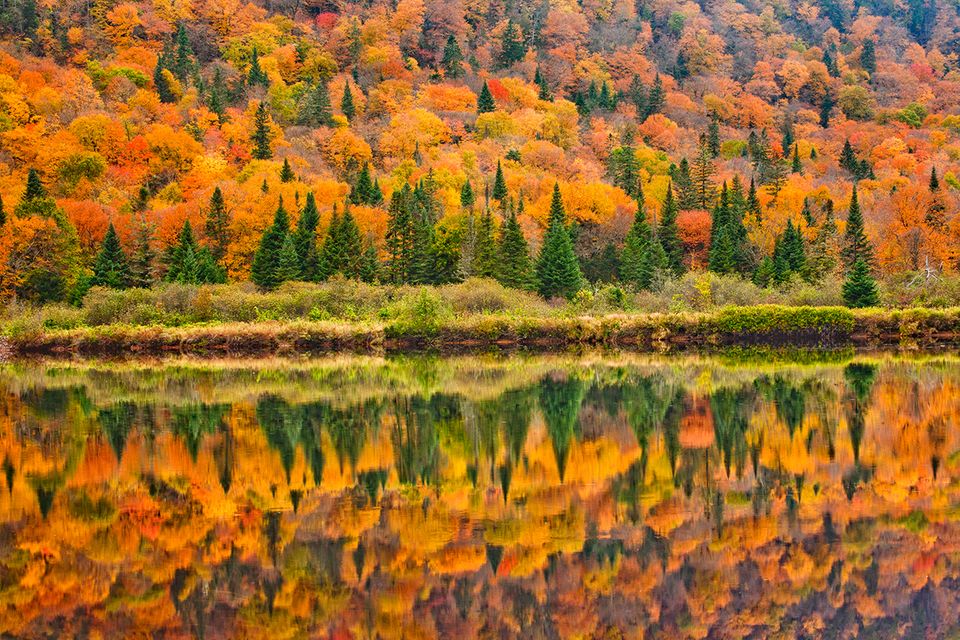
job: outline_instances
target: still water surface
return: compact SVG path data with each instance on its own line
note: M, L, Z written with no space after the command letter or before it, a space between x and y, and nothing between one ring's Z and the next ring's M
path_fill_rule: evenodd
M511 638L831 638L956 637L960 626L960 359L835 354L815 359L605 356L423 358L82 364L40 363L0 365L0 637L207 638Z

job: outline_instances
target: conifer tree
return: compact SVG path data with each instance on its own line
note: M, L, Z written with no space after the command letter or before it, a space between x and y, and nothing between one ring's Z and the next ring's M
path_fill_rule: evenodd
M677 192L677 205L679 210L687 210L696 209L699 204L699 200L690 171L690 166L685 156L681 160L675 171L672 172L672 180Z
M678 209L674 199L672 185L668 185L666 196L662 210L660 225L657 230L657 239L662 247L667 259L667 267L677 276L683 275L685 268L683 261L683 246L679 236L677 220Z
M529 254L528 244L524 236L515 211L511 208L501 230L497 263L497 278L504 286L520 289L534 289L535 280L532 261Z
M259 62L259 54L257 49L255 46L252 51L250 65L247 77L247 81L250 86L261 86L265 87L269 85L269 80L266 74L262 69Z
M171 104L176 102L176 98L174 94L168 78L165 74L167 61L166 53L161 53L154 68L153 79L155 89L161 102Z
M347 120L352 122L356 113L351 87L349 82L346 82L344 86L344 91L340 105L342 114L347 118Z
M637 202L638 206L634 221L625 239L623 250L620 255L619 274L621 280L640 289L650 289L658 271L666 268L666 255L660 243L654 238L650 227L646 220L646 215L644 197L641 190Z
M758 223L762 222L762 212L756 190L755 180L752 176L746 201L746 211L753 216L754 220Z
M798 144L795 144L793 153L791 170L793 173L802 174L802 165L799 154Z
M781 147L783 150L785 156L795 144L794 125L794 121L792 112L786 111L781 128Z
M210 200L204 227L204 234L212 256L216 262L221 263L226 255L230 240L229 219L221 189L217 186L214 190Z
M634 74L627 92L628 98L635 108L638 118L645 119L647 111L647 93L645 85L638 75Z
M715 187L712 178L716 170L705 139L702 138L700 144L697 157L695 158L691 173L697 200L697 207L706 209L712 206L715 194Z
M718 115L715 111L711 113L711 119L708 127L707 142L707 146L710 156L715 159L720 156L721 142L720 138L719 119Z
M295 177L291 167L287 158L285 158L281 169L280 176L280 181L283 183L288 183L294 181Z
M559 187L555 183L552 199L547 229L536 266L539 293L547 299L560 296L570 298L580 289L583 279L566 223L565 212Z
M288 232L285 236L278 255L275 273L275 278L278 283L299 280L301 276L300 264L297 252L293 234Z
M658 72L655 77L654 82L647 98L645 117L661 112L664 106L666 97L664 87Z
M319 223L319 215L313 192L307 192L305 205L298 219L294 239L298 257L301 277L307 282L316 282L322 278L319 250L317 244L317 230Z
M349 196L350 202L357 205L375 205L377 199L372 178L370 173L369 162L364 164L353 185Z
M812 243L808 262L810 275L814 279L821 278L834 270L836 263L834 250L838 242L837 234L838 232L834 216L834 206L832 200L828 200L826 204L823 223L819 227Z
M832 111L834 104L834 100L832 95L828 90L822 100L819 113L819 123L822 129L828 128Z
M843 299L846 305L853 308L859 308L875 306L879 305L879 293L877 285L870 273L870 266L862 259L857 259L850 270L842 288Z
M940 185L937 173L936 167L932 167L928 187L931 197L925 218L926 222L934 229L942 230L945 224L945 219L946 207L944 203L940 189Z
M636 196L638 192L640 165L637 159L635 150L631 143L629 135L620 147L614 149L610 154L608 171L614 185L619 187L630 196Z
M758 286L764 288L769 287L774 278L774 262L770 256L764 256L754 273L752 280Z
M863 44L860 56L860 62L863 69L872 76L876 71L876 61L875 42L871 39L866 39Z
M871 267L873 263L873 248L865 233L862 215L859 205L856 185L854 185L849 210L844 245L841 250L841 256L847 268L851 269L859 259Z
M388 254L389 280L396 284L409 283L414 250L414 226L413 195L409 184L405 184L402 189L395 190L392 194L388 210L388 223L386 237L387 250Z
M460 204L462 209L468 210L472 209L475 203L475 197L469 180L466 180L461 188L460 199Z
M251 136L254 146L251 154L253 158L261 160L270 159L273 155L271 148L271 141L272 137L269 126L269 115L268 115L265 102L261 101L258 105L255 115L254 122L254 131Z
M138 223L134 238L134 249L129 260L129 283L131 287L144 288L150 287L155 282L154 265L156 256L152 246L152 229L142 212L138 219Z
M517 25L510 19L502 37L500 56L500 63L503 68L509 67L513 64L522 60L526 53L526 48L523 41L523 35Z
M456 79L464 75L463 64L464 58L463 53L455 37L450 34L445 45L441 64L448 78Z
M127 258L121 246L112 221L108 228L93 267L94 274L91 284L95 286L100 286L118 289L126 289L129 285L129 268Z
M368 283L373 283L377 281L379 277L379 260L376 247L369 239L364 250L360 266L360 272L359 276L361 281Z
M492 94L486 81L484 81L481 91L478 97L477 106L477 113L480 114L492 112L496 110L496 105Z
M341 253L343 261L339 271L347 278L354 279L360 279L363 271L363 242L360 230L349 206L345 203L344 212L340 221L339 241L341 245Z
M222 268L217 265L208 249L200 247L195 240L189 220L186 220L178 237L177 242L167 248L164 257L167 267L166 280L183 284L191 284L220 283L225 282L226 277Z
M280 254L289 231L289 218L280 197L272 225L266 229L254 257L251 269L251 280L262 289L272 289L279 285L282 281L278 272Z
M538 66L535 73L534 83L538 86L538 99L548 101L553 101L553 96L548 81L542 72L539 66Z
M498 160L494 183L491 195L493 199L502 202L507 198L508 192L501 164L499 160Z
M228 93L220 66L217 66L214 71L213 79L207 99L207 105L211 112L217 115L219 123L222 124L226 121L226 110L228 99Z
M480 277L494 277L497 273L500 258L497 254L497 249L493 217L488 209L479 217L476 240L474 251L473 274Z
M183 22L179 23L174 37L175 43L175 54L171 70L178 79L182 82L186 81L193 67L192 57L193 53Z
M310 91L308 91L299 115L299 120L302 125L317 127L324 126L331 126L333 122L332 117L333 116L329 93L326 83L322 81L317 81Z

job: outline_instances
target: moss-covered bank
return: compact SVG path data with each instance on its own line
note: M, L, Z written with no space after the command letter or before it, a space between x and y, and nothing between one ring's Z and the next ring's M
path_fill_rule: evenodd
M737 345L862 346L928 346L960 342L960 309L854 310L838 307L791 307L777 306L731 307L703 313L625 314L538 317L492 314L454 316L438 313L428 307L383 323L308 321L197 324L178 327L113 325L7 333L1 350L10 355L65 355L98 356L176 353L222 355L251 355L316 353L338 351L365 353L426 350L448 352L504 348L543 350L583 346L595 346L657 351Z

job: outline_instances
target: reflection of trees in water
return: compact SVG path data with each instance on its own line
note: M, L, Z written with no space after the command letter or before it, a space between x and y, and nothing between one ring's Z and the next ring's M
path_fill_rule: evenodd
M564 479L567 462L571 446L578 434L578 417L582 401L586 392L585 383L575 375L555 373L545 376L539 383L539 404L554 451L557 466L561 483Z
M459 414L459 408L455 398L437 394L426 400L422 397L404 398L396 398L392 404L394 416L394 427L391 436L394 448L394 463L401 483L415 484L421 482L428 484L436 484L438 479L439 465L439 440L436 426L439 421L447 422L454 416Z
M855 464L859 465L860 448L865 430L865 415L869 404L872 388L876 378L877 369L875 365L867 363L849 363L844 370L844 376L847 386L846 400L845 404L847 424L853 452Z
M201 404L178 405L171 408L171 430L173 434L183 439L192 459L196 461L204 437L216 433L220 428L225 415L229 408L227 404Z

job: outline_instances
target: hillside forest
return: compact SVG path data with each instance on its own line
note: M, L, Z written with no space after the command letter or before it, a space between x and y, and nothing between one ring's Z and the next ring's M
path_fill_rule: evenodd
M791 2L640 0L366 0L352 4L333 0L184 0L60 2L9 0L0 7L0 299L80 302L91 287L146 287L162 281L191 284L248 281L269 290L288 280L321 281L334 276L391 284L445 284L478 275L553 298L574 296L585 284L615 282L630 290L654 289L689 270L737 275L762 287L844 280L843 299L853 307L878 303L876 279L950 273L958 268L960 137L958 7L938 0L806 0Z

